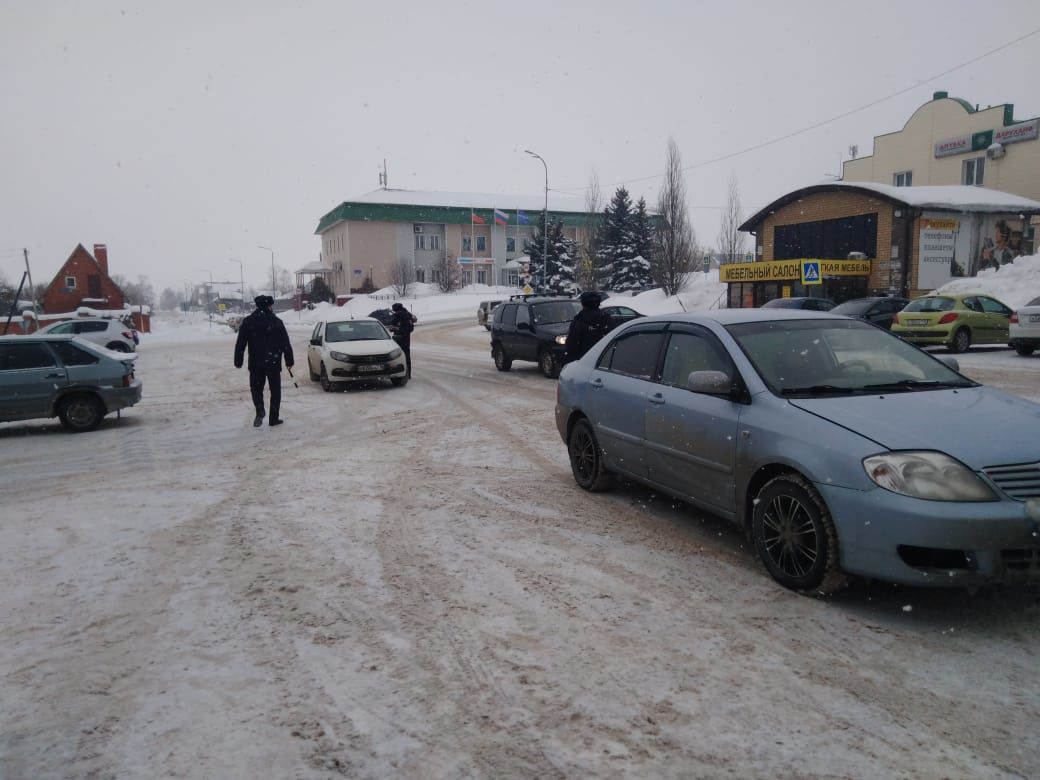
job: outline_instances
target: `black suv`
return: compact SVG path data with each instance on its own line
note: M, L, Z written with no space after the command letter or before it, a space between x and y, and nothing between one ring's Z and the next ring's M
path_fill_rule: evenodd
M513 361L518 360L538 362L544 376L551 378L557 377L565 361L565 348L567 332L574 317L581 309L580 301L567 297L529 296L514 296L494 309L491 327L491 351L497 370L509 371Z

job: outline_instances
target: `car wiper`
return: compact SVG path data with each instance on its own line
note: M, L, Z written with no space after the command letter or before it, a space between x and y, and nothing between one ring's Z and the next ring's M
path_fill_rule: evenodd
M841 394L850 394L856 392L857 388L843 387L827 384L820 384L811 386L788 388L784 388L780 390L780 395Z
M863 390L902 391L911 391L919 389L938 389L947 388L970 387L974 384L965 382L946 382L935 380L914 380L906 379L894 382L873 384L869 384L862 387Z

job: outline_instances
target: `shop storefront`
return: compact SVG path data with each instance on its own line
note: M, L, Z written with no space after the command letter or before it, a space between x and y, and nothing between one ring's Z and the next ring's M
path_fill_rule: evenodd
M838 302L867 295L871 264L869 260L804 259L727 264L720 267L720 281L728 283L728 308L757 307L774 298L803 297L816 297L829 298Z

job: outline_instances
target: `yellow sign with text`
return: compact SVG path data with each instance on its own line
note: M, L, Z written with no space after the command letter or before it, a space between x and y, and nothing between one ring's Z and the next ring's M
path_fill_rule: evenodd
M871 269L871 260L818 260L796 259L795 260L763 261L747 263L723 264L720 268L720 282L744 282L794 280L802 281L803 276L803 264L810 263L818 265L819 277L848 276L869 276Z

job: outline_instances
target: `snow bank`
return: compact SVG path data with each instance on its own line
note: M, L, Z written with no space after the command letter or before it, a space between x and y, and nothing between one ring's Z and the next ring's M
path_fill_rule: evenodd
M986 294L996 298L1012 308L1017 308L1040 296L1040 255L1019 256L999 269L988 268L979 272L978 276L955 279L939 288L936 293L958 294L974 292Z

